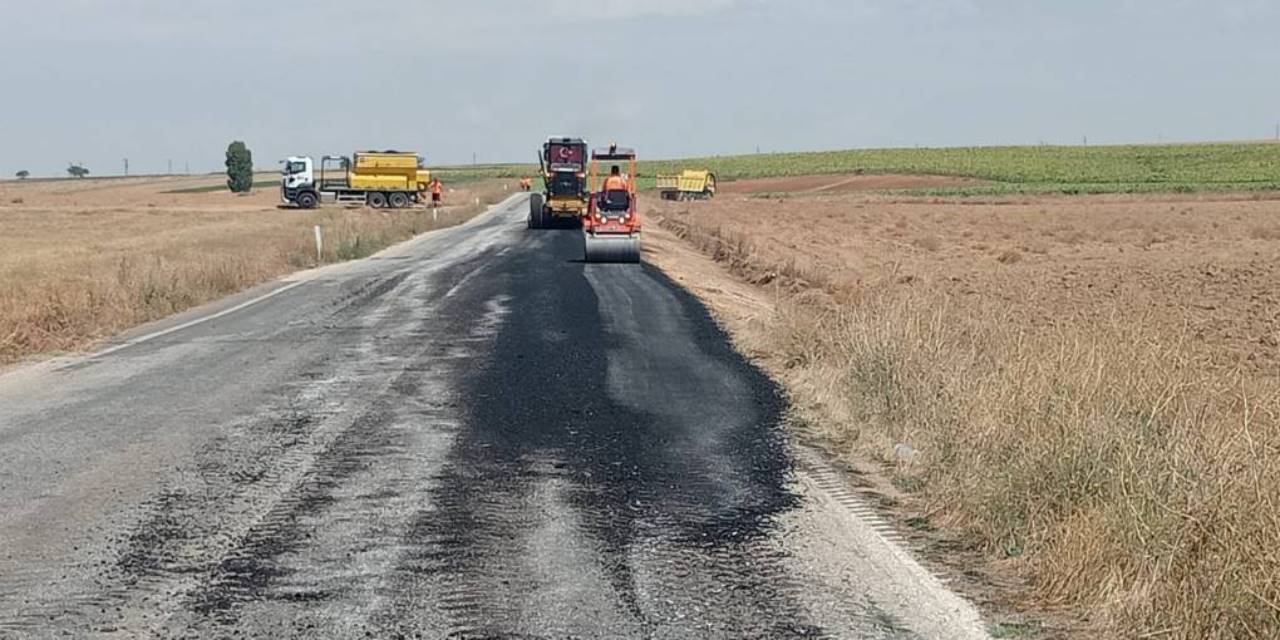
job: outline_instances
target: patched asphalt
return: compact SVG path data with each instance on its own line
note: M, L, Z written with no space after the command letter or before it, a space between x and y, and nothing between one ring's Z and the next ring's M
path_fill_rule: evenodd
M737 353L701 303L652 266L583 264L580 231L526 231L518 197L470 225L433 234L371 260L300 275L301 285L236 312L93 358L0 377L0 637L274 637L648 638L973 637L980 630L975 613L915 570L893 569L902 559L805 475L783 426L786 401L769 379Z

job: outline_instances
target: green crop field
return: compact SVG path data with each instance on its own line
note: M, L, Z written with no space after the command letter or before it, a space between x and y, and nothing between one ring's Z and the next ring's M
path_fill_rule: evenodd
M975 178L991 181L992 185L929 191L933 193L1093 193L1280 189L1280 143L1215 143L1167 145L980 147L913 149L879 149L718 157L646 163L642 173L673 171L685 167L709 167L723 180L762 177L857 173L890 173L938 175Z
M765 154L640 161L640 187L652 188L654 175L689 169L711 169L722 181L755 178L839 174L920 174L976 178L989 181L986 185L909 191L916 195L956 195L1136 193L1280 190L1280 143L1259 142L1152 145L1098 146L1030 146L877 149ZM516 180L522 176L538 177L537 165L514 163L431 167L432 172L448 185L500 178ZM179 190L189 192L221 189L213 186ZM275 185L264 182L254 188Z
M640 187L652 187L654 174L679 172L683 169L711 169L722 180L832 174L928 174L989 180L983 186L923 189L910 192L919 195L1015 195L1019 193L1142 193L1224 191L1267 191L1280 188L1280 144L1268 142L1217 142L1179 145L967 147L923 148L867 148L860 150L701 157L673 160L643 160L640 164ZM538 175L537 165L511 164L470 166L434 169L446 183L486 178L517 178L521 175Z
M539 173L539 169L536 165L526 164L487 164L485 165L465 165L438 167L428 166L434 177L438 177L445 185L464 183L497 178L509 178L518 180L522 176L536 177Z
M918 194L965 195L1040 193L1121 193L1280 190L1280 144L1261 142L1110 146L1038 146L875 149L766 154L641 161L641 186L649 185L654 175L688 168L711 169L721 180L830 174L921 174L977 178L989 181L990 185L913 191ZM445 182L497 177L512 178L539 173L535 165L511 164L435 169Z

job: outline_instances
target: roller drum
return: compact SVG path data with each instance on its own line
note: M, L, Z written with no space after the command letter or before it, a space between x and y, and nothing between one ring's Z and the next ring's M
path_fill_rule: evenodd
M589 263L639 263L641 259L640 241L638 236L620 235L602 235L584 234L585 250L585 261Z

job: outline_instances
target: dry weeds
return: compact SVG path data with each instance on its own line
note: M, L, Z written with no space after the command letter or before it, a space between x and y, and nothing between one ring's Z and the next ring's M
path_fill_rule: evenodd
M28 204L0 208L0 366L31 356L81 348L122 330L202 304L302 268L367 256L389 245L433 228L459 224L480 211L473 198L492 203L506 194L500 183L482 185L450 194L452 201L467 203L443 210L437 221L424 209L397 211L329 208L308 212L275 208L277 193L266 189L246 198L224 193L173 195L162 192L197 179L130 180L41 183L5 186ZM322 255L316 255L313 228L322 226L325 246Z
M773 282L782 298L757 343L796 400L797 419L855 460L878 459L898 487L912 493L937 525L966 534L996 563L1013 566L1033 578L1036 604L1071 606L1113 637L1260 638L1280 635L1280 383L1274 346L1280 323L1274 299L1264 297L1276 284L1272 241L1249 225L1267 210L1266 205L1193 204L1200 218L1177 226L1177 236L1136 250L1133 243L1175 226L1185 207L1157 214L1158 202L1052 201L1024 214L1004 206L964 213L970 234L1007 245L1052 233L1071 242L1023 253L999 248L994 265L989 247L922 251L895 238L895 232L957 205L890 204L853 197L843 202L792 200L784 216L755 215L746 200L697 207L660 205L664 224L754 282ZM884 229L842 245L829 239L842 231L839 220L857 229ZM895 465L895 447L904 443L918 452L912 465ZM1126 215L1087 214L1091 206L1126 210ZM1218 305L1243 305L1224 321ZM802 237L821 218L826 232ZM1065 275L1071 284L1058 288L1052 278ZM1203 251L1226 242L1229 252ZM889 228L867 223L895 219ZM1077 296L1082 279L1091 293Z

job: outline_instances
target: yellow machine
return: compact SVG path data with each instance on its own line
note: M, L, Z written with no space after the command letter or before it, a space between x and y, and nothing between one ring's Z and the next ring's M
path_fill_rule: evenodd
M542 229L563 226L578 226L580 217L586 213L588 196L586 169L588 145L581 138L549 138L538 154L544 181L544 192L531 194L528 224L529 229Z
M669 200L709 199L714 196L716 189L716 178L714 174L705 170L685 170L681 173L673 175L660 175L656 177L658 190L662 199Z
M299 156L287 158L282 174L282 201L309 210L324 201L366 205L375 208L400 208L426 202L431 173L423 167L423 159L413 152L384 151L380 152L357 152L350 158L342 156L326 156L320 159L318 179L311 157Z

